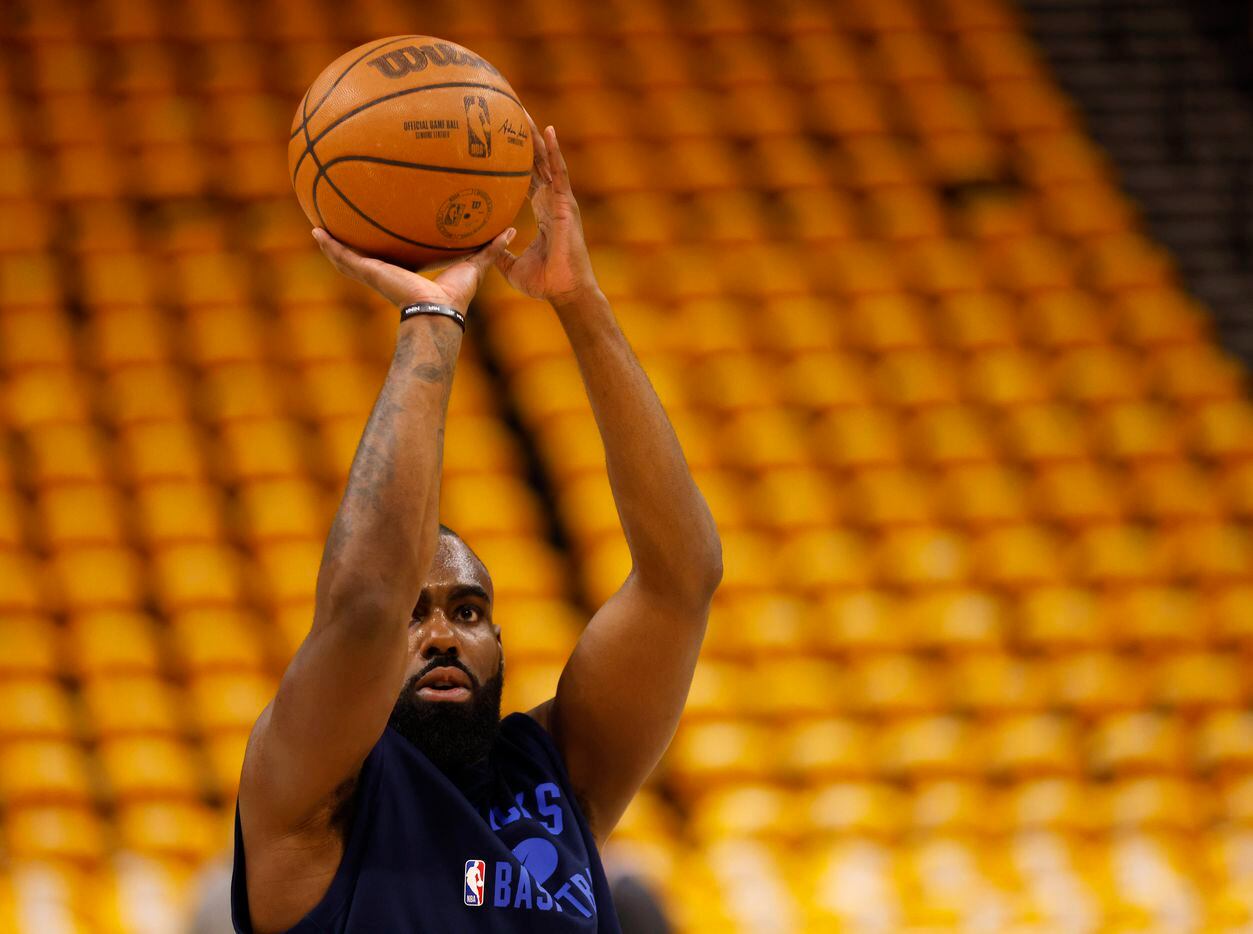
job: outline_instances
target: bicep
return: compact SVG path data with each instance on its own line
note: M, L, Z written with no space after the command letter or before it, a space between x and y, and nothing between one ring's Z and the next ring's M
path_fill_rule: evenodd
M545 711L550 729L564 757L571 780L593 811L588 817L603 842L671 741L688 694L708 615L708 603L690 604L644 588L632 575L591 619L564 669L551 708ZM532 715L544 710L543 704Z
M404 627L336 625L313 628L289 665L272 702L259 717L248 744L239 791L241 815L256 828L282 834L297 828L316 814L346 780L354 775L384 730L403 680L407 640Z

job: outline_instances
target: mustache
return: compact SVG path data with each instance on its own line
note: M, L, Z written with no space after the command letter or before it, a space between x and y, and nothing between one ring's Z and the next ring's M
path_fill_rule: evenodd
M481 682L469 669L454 656L440 656L434 658L419 672L409 679L407 687L410 688L423 678L431 671L437 668L446 667L456 668L465 674L476 692L481 686Z

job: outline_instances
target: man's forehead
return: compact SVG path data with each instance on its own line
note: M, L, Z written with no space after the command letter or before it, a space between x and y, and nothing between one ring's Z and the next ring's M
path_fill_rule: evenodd
M429 573L426 588L434 592L441 592L465 585L476 585L492 596L493 590L490 576L482 563L466 544L454 536L444 534L440 539L439 545Z

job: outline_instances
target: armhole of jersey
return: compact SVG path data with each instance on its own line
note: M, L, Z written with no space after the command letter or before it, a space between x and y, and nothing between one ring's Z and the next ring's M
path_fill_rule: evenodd
M386 731L363 762L353 794L355 798L353 816L339 864L324 896L288 931L297 931L310 922L321 929L343 911L346 906L352 881L350 874L361 863L362 851L367 842L367 828L373 815L376 790L382 773L381 760L386 756ZM235 812L235 837L233 870L231 884L231 904L232 918L237 934L252 934L252 928L246 881L246 860L238 801Z

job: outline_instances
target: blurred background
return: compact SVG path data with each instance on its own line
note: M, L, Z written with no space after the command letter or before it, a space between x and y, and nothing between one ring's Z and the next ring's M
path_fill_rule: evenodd
M309 623L317 560L358 437L394 344L395 313L332 271L315 248L284 171L291 114L309 82L342 51L384 35L425 32L465 44L501 68L538 122L559 128L601 283L670 413L724 537L726 573L682 726L669 754L610 842L605 859L654 889L679 932L1236 931L1253 925L1253 417L1245 366L1253 351L1253 73L1247 0L768 0L352 0L6 0L0 20L0 932L143 934L182 931L198 902L222 908L221 874L245 736ZM547 307L521 299L493 274L476 305L449 410L442 515L487 561L509 660L506 706L522 709L548 697L581 626L629 568L591 415L564 335Z

